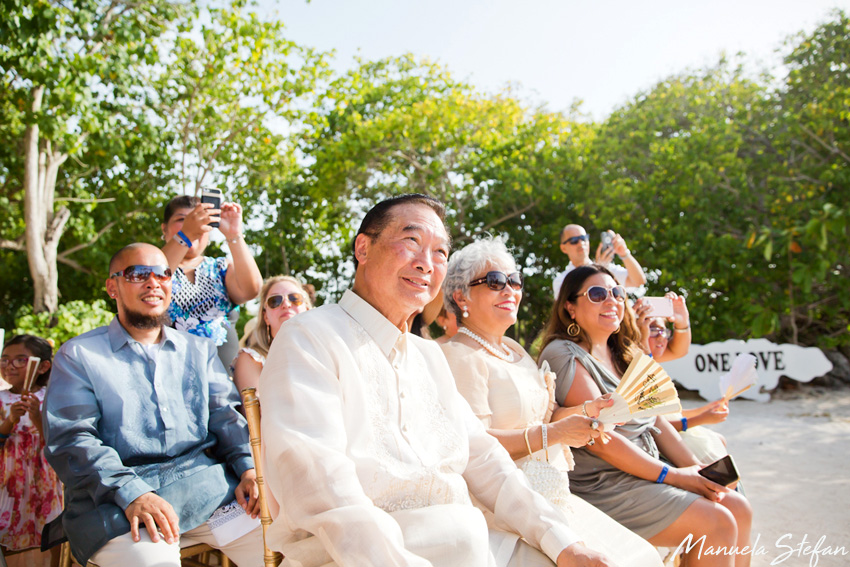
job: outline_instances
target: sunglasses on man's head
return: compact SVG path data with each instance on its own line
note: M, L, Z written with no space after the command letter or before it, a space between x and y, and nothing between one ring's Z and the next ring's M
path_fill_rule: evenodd
M584 292L576 296L579 297L586 295L589 300L594 303L602 303L607 299L610 293L611 297L618 302L624 303L627 295L625 289L621 286L615 286L610 289L599 285L590 287Z
M497 291L501 291L509 284L513 290L521 290L523 287L523 279L520 272L516 272L509 274L497 271L490 271L483 277L475 280L469 283L469 287L485 284L492 290Z
M589 237L586 233L582 235L579 235L568 238L561 243L566 244L575 245L582 241L589 241Z
M131 265L123 270L111 274L110 277L119 277L123 276L125 280L130 283L142 283L147 281L152 273L159 282L166 282L171 280L172 276L172 271L168 266L164 265L151 266L145 265Z
M286 295L279 294L270 296L266 299L266 306L270 309L275 309L281 306L283 303L284 298L288 299L289 303L294 306L299 306L304 303L304 299L302 295L298 293L290 293Z

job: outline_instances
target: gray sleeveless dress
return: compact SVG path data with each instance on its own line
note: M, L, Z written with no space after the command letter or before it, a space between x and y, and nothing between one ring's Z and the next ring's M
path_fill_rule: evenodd
M700 495L665 484L659 484L636 477L617 468L585 449L573 449L575 468L570 474L570 487L571 491L637 534L648 539L658 534L674 522ZM614 391L620 380L580 346L568 340L556 340L547 345L540 356L540 363L547 361L552 371L556 373L556 400L562 405L573 383L577 360L586 369L603 394ZM655 418L634 419L616 428L617 432L652 456L658 458L659 452L651 432Z

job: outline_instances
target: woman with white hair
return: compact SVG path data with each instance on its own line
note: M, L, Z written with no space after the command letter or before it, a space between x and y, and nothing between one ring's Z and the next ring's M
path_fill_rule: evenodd
M522 296L523 279L514 260L500 239L486 238L469 245L451 256L444 285L444 302L449 313L457 317L459 332L442 347L453 372L459 390L490 434L497 438L518 465L529 474L532 485L561 508L569 518L571 527L582 535L585 545L605 554L620 567L661 565L659 555L651 545L587 503L569 493L567 473L573 463L569 447L595 443L599 435L597 416L602 408L612 404L606 396L572 408L558 407L554 395L554 375L546 369L539 370L535 362L518 343L503 335L517 321L517 312ZM549 484L542 482L542 474L531 472L542 460L550 463L559 473L553 477L547 464L542 466L549 474Z

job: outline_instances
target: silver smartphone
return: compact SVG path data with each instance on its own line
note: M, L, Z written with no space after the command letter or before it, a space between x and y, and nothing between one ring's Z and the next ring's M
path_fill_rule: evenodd
M213 209L221 209L222 194L221 190L214 188L204 188L202 191L201 203L209 203L213 205ZM213 222L208 225L214 227L219 227L219 222Z
M600 237L602 246L600 254L604 254L609 249L613 247L613 240L614 236L611 231L603 231Z

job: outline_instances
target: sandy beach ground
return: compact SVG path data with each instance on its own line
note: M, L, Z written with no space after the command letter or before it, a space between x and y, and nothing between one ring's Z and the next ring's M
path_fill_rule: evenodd
M730 403L730 415L726 422L711 427L725 436L742 477L746 494L754 508L753 540L755 544L752 567L779 565L786 567L818 566L823 567L850 566L850 389L831 390L809 387L791 391L777 391L768 404L736 399ZM682 404L688 408L702 405L702 400L685 399Z

